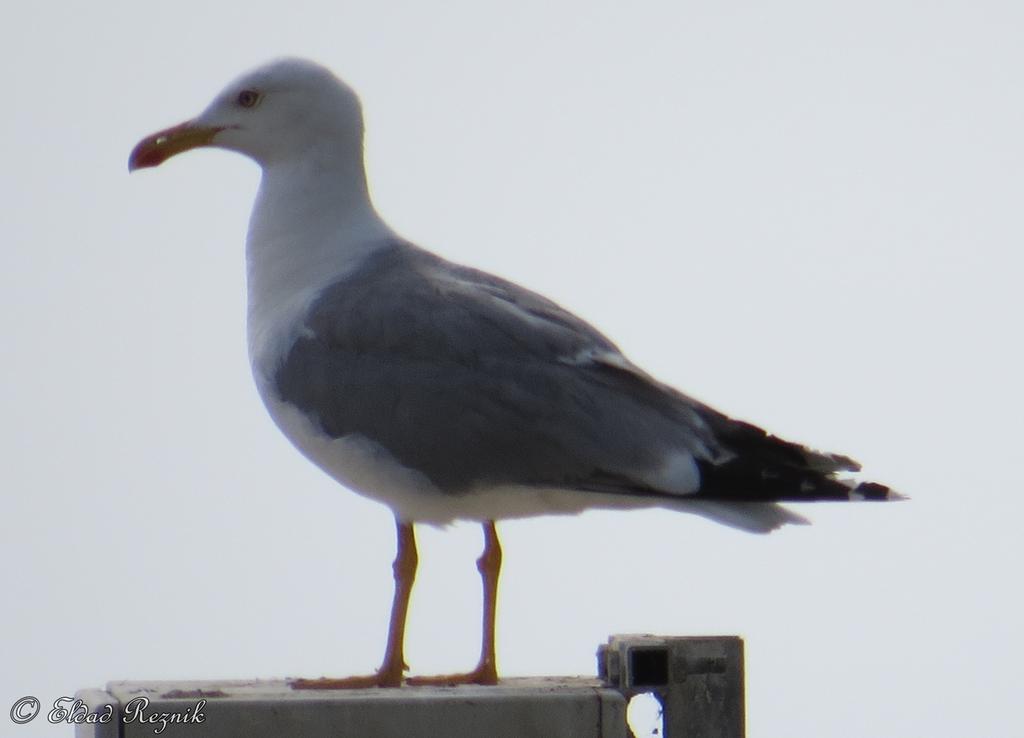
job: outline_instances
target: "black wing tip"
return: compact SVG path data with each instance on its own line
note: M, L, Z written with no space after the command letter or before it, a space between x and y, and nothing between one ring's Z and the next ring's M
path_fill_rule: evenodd
M910 499L899 493L887 486L876 482L862 482L850 490L850 499L861 501L898 501Z

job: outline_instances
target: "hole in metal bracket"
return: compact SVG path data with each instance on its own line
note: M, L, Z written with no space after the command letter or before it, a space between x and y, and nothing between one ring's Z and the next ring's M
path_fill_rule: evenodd
M630 672L632 676L632 687L660 687L668 685L668 651L664 648L635 648L630 651Z

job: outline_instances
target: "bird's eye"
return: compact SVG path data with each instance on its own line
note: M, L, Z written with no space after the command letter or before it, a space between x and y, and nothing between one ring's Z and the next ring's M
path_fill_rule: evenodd
M240 92L237 97L237 104L244 108L253 108L260 100L261 96L257 91L250 89L245 89Z

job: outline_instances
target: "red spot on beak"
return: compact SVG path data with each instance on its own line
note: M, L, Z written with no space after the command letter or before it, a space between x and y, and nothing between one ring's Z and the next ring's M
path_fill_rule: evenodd
M176 154L195 148L212 144L213 139L223 128L197 125L190 120L178 125L153 134L141 140L133 149L129 157L128 166L130 172L137 169L157 166Z

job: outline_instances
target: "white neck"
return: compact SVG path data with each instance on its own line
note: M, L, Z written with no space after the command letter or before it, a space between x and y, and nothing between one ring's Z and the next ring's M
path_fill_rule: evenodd
M249 356L258 375L271 371L297 335L297 322L322 289L359 266L366 257L395 237L393 231L379 218L369 198L361 151L314 152L292 161L264 165L263 175L250 221L247 245Z

